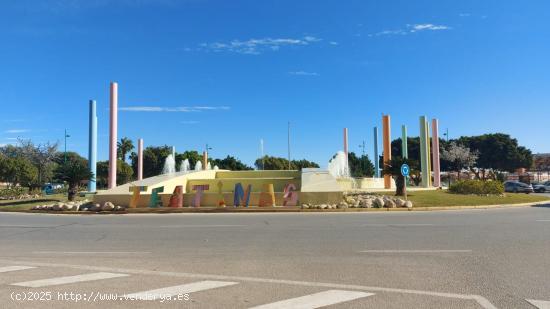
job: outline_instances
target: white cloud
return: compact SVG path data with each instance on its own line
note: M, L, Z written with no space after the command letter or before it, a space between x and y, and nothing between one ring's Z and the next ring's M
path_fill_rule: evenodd
M29 132L31 130L27 129L8 129L10 130L6 130L5 133L13 134Z
M319 74L315 72L298 71L290 71L292 72L287 72L292 75L303 76L319 76Z
M439 25L428 23L423 24L410 24L406 25L406 28L400 29L389 30L385 30L372 34L367 35L370 37L376 36L395 35L405 35L418 32L427 31L432 31L451 30L452 28L448 26L444 25Z
M330 45L339 45L339 43L334 41L329 42Z
M243 40L233 40L229 42L224 42L202 43L194 50L199 51L228 52L257 55L269 50L274 51L279 51L282 47L297 46L306 46L318 43L323 40L313 36L306 36L302 38L267 38ZM184 51L190 51L193 49L185 48Z
M132 106L128 107L120 107L118 111L139 112L185 112L183 113L192 112L210 111L223 110L227 110L231 109L227 106L193 106L189 107L185 106L181 107L171 107L149 106Z
M411 29L410 32L415 32L429 30L433 31L442 30L447 30L452 29L449 27L444 25L424 24L416 24L412 25L406 25Z

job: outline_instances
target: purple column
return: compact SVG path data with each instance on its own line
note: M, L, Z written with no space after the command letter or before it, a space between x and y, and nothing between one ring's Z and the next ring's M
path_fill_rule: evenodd
M109 160L108 183L108 188L110 189L116 187L116 181L117 159L117 125L118 103L118 84L115 82L111 82L110 87L110 127L109 150Z
M434 181L433 183L434 187L440 187L441 185L440 166L439 147L438 124L438 120L436 119L432 119L432 159L433 163Z
M143 139L140 138L138 141L138 174L137 178L138 180L142 180L143 178Z

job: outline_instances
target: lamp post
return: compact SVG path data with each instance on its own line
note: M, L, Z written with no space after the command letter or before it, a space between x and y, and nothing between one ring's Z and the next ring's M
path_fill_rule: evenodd
M365 140L363 140L361 145L358 146L362 149L362 155L360 159L361 174L363 175L364 167L364 162L363 162L365 154L365 150L366 144Z
M64 135L64 163L66 163L67 157L67 138L71 136L67 134L67 130L65 128Z

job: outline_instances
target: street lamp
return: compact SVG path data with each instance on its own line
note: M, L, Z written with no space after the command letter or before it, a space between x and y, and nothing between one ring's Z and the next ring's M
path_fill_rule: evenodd
M67 134L67 130L65 128L64 137L64 163L66 163L67 157L67 138L68 138L71 136Z
M366 145L366 143L364 139L361 145L359 145L359 148L363 149L362 150L362 158L361 156L360 161L361 173L363 173L364 167L363 160L364 160Z
M449 139L449 133L448 128L447 128L445 133L442 135L446 136L446 140L448 143Z

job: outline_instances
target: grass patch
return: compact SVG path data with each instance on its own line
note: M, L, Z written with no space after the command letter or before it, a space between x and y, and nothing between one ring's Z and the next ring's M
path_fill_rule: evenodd
M445 190L436 190L432 191L421 191L409 192L408 197L413 203L415 207L435 207L458 206L498 205L509 204L515 204L550 201L549 197L531 194L513 193L507 193L503 196L486 196L468 195L454 194L450 193Z

